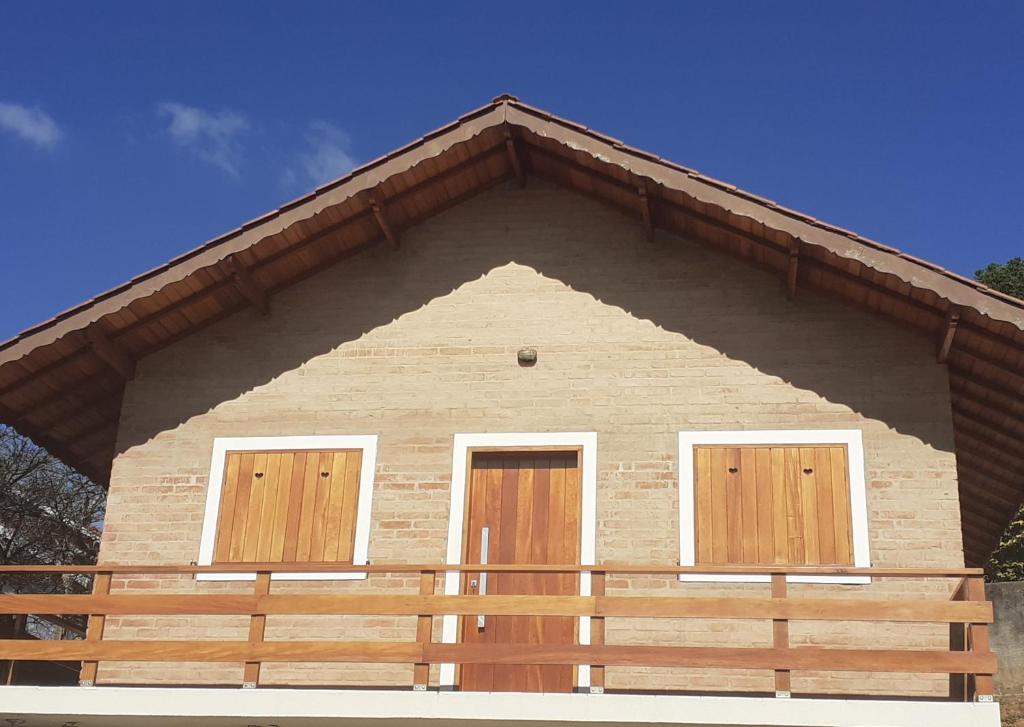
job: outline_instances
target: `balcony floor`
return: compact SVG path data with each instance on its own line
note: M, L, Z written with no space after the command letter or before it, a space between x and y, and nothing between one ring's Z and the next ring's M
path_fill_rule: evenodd
M747 727L1000 727L999 705L995 703L822 699L620 694L531 694L342 690L113 687L38 687L0 686L0 720L26 720L25 727L61 727L69 722L78 727L175 727L187 725L191 727L289 727L338 726L409 727L425 722L462 727L488 727L492 725L558 727L573 723L592 725L647 725Z

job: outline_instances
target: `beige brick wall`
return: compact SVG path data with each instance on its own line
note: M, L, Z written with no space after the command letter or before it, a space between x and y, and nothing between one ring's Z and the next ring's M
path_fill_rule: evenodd
M532 181L526 190L496 188L403 234L402 250L378 249L328 270L274 297L270 318L245 311L143 360L127 389L101 557L106 562L187 563L197 558L212 442L218 436L305 434L378 434L380 438L369 557L376 562L441 562L445 553L453 433L490 431L598 431L598 561L674 564L678 557L676 434L681 429L860 428L864 435L873 563L888 566L962 566L954 456L946 370L935 362L933 341L882 319L808 293L787 302L779 279L690 242L664 235L648 244L638 223L584 198ZM608 621L608 642L769 645L771 626L765 622ZM608 687L771 690L770 676L762 672L682 671L609 668ZM794 644L946 646L943 627L793 625ZM270 619L271 638L413 639L413 619ZM245 638L245 618L126 618L109 622L111 638ZM410 684L411 666L272 665L264 673L270 682ZM103 664L100 681L241 682L241 666ZM945 688L942 678L795 674L794 690L936 692ZM680 584L666 579L612 579L609 592L761 594L765 586ZM133 580L116 586L167 592L229 592L247 586L168 578ZM796 586L795 593L840 591L847 595L943 593L946 586L881 583L866 587ZM374 577L362 582L290 584L274 588L359 591L416 587L409 579ZM525 344L537 348L540 362L530 369L517 366L515 352Z

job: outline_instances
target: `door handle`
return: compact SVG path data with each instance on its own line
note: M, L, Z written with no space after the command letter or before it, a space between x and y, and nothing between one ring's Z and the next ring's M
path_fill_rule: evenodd
M482 527L481 532L481 548L480 563L485 566L488 562L489 540L489 527ZM487 581L488 575L486 571L482 571L479 576L479 587L478 594L482 596L487 594ZM477 616L477 629L484 630L486 623L486 617L483 613Z

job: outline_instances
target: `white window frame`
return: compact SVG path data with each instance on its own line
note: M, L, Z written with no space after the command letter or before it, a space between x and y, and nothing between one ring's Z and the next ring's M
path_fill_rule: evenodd
M228 452L357 449L362 452L353 555L353 565L367 565L374 478L376 466L377 435L310 435L295 436L218 437L214 439L209 482L199 555L197 565L212 565L226 460ZM293 573L273 573L273 580L356 580L367 578L367 572L331 573L327 572ZM196 580L223 581L240 581L255 580L257 573L199 573Z
M679 431L679 485L680 565L685 566L696 566L696 524L694 468L694 447L707 445L774 446L834 444L846 446L851 510L851 527L854 562L854 567L870 567L869 522L867 504L862 433L860 429L823 430L791 430ZM715 575L681 574L678 580L692 582L770 582L770 575ZM805 576L793 575L786 578L790 583L866 584L872 582L870 576Z
M597 432L562 432L558 433L459 433L454 436L449 527L446 564L462 564L464 518L467 489L467 470L470 452L489 449L555 447L579 447L581 474L581 565L594 565L596 553ZM443 616L442 643L457 643L458 616L450 614ZM445 578L444 595L458 595L460 590L460 572L447 572ZM440 670L440 687L453 687L455 683L455 664L442 664ZM590 645L590 618L582 615L579 619L579 644ZM577 673L577 687L590 688L590 665L579 665ZM580 577L580 596L591 596L591 573L582 573Z

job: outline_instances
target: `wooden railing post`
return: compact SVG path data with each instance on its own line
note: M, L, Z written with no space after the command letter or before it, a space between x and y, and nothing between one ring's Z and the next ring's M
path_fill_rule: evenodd
M959 622L949 622L949 651L954 652L963 652L967 650L967 635L966 624ZM968 701L967 684L967 674L950 673L949 678L949 697L951 701ZM966 601L967 579L963 578L949 599L952 601Z
M603 616L592 616L590 620L590 642L592 646L603 646L605 642L605 621ZM603 694L605 686L605 665L590 665L590 694ZM593 597L604 597L606 588L606 573L602 571L594 571L591 575L591 592Z
M10 633L3 634L4 637L14 639L25 638L27 623L27 615L23 614L18 614L10 617L9 621ZM6 685L13 685L15 681L15 676L16 666L18 662L14 660L10 660L5 662L3 682Z
M773 619L773 648L778 649L789 649L789 621L785 619ZM780 698L789 698L791 694L791 674L789 670L775 669L774 676L775 697ZM787 599L787 587L786 574L772 574L771 579L771 598Z
M102 640L105 626L105 614L91 614L88 619L86 641L94 642ZM83 661L79 681L80 686L90 687L95 686L98 668L98 661ZM100 572L95 575L93 585L93 594L98 595L109 595L112 577L112 572Z
M971 678L968 695L973 701L984 702L991 702L994 698L993 674L978 673ZM967 641L970 651L989 654L990 648L988 623L970 623L967 628ZM984 580L982 576L970 576L967 580L967 600L982 602L987 601L984 586Z
M432 635L433 619L431 614L422 615L417 616L417 642L422 648L432 642ZM429 663L416 663L414 667L413 686L414 691L426 691L429 680ZM436 571L422 571L420 575L420 582L419 591L420 595L434 595L436 584Z
M250 617L250 626L248 643L252 645L261 644L264 640L266 625L266 614L253 613ZM261 662L257 661L245 662L242 688L256 688L259 682L261 667ZM268 595L270 590L271 573L262 571L257 573L254 592L257 597Z

